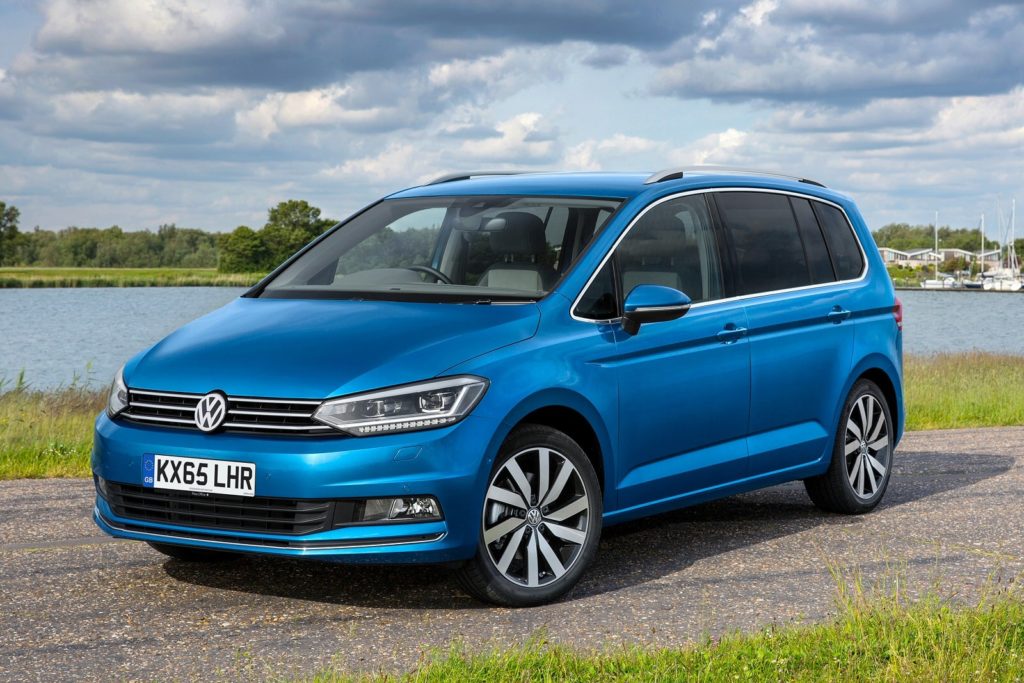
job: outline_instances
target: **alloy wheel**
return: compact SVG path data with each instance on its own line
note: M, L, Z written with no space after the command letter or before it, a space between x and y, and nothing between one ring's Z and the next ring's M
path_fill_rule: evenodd
M483 515L483 540L493 566L510 582L532 588L546 585L563 576L578 559L586 539L590 521L590 498L582 477L570 460L551 448L536 447L521 451L507 459L492 477L486 494Z
M877 399L869 394L862 394L853 405L847 420L845 436L845 453L847 475L853 491L860 499L871 499L883 484L890 465L890 445L889 432L884 409Z

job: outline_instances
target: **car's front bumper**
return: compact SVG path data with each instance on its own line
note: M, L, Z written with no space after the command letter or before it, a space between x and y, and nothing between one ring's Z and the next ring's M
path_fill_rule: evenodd
M439 501L444 519L435 521L349 525L309 534L288 535L180 525L118 516L102 495L97 495L93 519L104 532L117 537L232 551L353 562L382 563L448 562L470 558L476 551L487 451L498 425L473 415L451 428L371 437L272 437L241 434L209 434L183 429L151 427L100 416L97 420L92 460L93 473L107 481L142 486L143 453L153 453L255 463L256 467L256 496L302 500L345 500L384 497L433 496Z

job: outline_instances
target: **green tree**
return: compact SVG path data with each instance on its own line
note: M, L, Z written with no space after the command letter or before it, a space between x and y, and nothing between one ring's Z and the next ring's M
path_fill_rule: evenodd
M268 210L268 221L259 233L264 244L267 259L258 270L269 270L282 262L303 246L318 236L335 222L321 217L321 210L308 204L305 200L287 200Z
M246 226L241 226L228 235L222 236L218 245L220 251L218 269L223 272L265 272L271 270L336 222L321 217L321 210L302 200L287 200L268 210L268 221L259 231L254 231Z
M218 244L219 250L218 271L231 273L238 272L258 272L264 270L263 264L267 262L265 246L259 234L247 226L238 226L232 233L220 235Z
M0 265L13 265L15 261L15 254L22 240L18 228L18 224L20 213L16 207L0 201Z
M934 226L929 225L910 225L906 223L887 224L872 233L878 246L904 250L927 248L934 248L935 240ZM979 229L960 228L956 229L946 226L939 228L938 232L940 248L958 248L970 251L980 250L981 235ZM998 242L986 239L986 250L998 248Z

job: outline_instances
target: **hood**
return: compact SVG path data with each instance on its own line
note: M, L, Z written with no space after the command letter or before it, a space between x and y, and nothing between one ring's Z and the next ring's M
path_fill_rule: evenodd
M540 314L536 304L496 305L370 301L262 299L240 298L220 309L182 327L130 362L124 372L129 387L192 393L220 390L230 395L243 396L320 399L431 378L458 364L492 350L530 338L536 332Z

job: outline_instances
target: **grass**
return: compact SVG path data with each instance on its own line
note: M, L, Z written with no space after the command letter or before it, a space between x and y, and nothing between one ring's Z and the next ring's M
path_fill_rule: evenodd
M914 430L1024 425L1024 357L983 353L965 353L928 356L908 356L905 360L905 400L907 415L907 429Z
M55 268L29 267L25 268L0 268L0 288L94 287L196 286L252 286L262 277L262 273L223 274L212 268Z
M841 595L839 614L833 621L814 625L775 626L753 634L735 633L687 647L656 649L634 647L608 651L582 652L536 639L524 646L473 653L460 646L432 656L410 673L398 676L379 674L355 676L330 668L311 679L317 683L405 681L424 683L436 681L477 681L489 683L532 681L811 681L1024 681L1024 604L1018 591L1010 590L995 594L970 607L958 607L934 596L913 603L898 594L866 600L862 592Z
M74 386L55 392L35 392L22 385L0 395L0 480L53 477L90 477L89 460L91 451L93 421L104 406L106 390L96 391Z
M905 372L907 428L911 430L1024 425L1024 357L969 353L906 358ZM20 377L12 388L0 381L0 479L59 477L88 477L93 420L103 407L105 392L85 389L76 385L54 392L34 391Z

